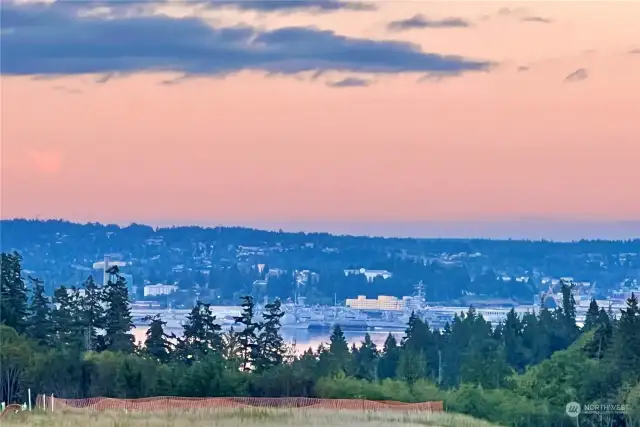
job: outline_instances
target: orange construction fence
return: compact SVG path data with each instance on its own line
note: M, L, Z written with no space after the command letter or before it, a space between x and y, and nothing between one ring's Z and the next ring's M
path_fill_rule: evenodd
M0 419L10 414L15 413L22 411L22 405L15 404L11 404L6 406L2 412L0 412Z
M134 399L118 399L101 397L81 399L66 399L49 396L39 395L36 400L36 407L47 410L61 410L70 408L103 411L129 411L146 412L188 410L208 410L242 408L298 408L344 410L381 411L426 412L442 412L444 408L442 401L435 401L416 403L407 403L392 401L378 401L359 399L328 399L297 397L281 398L235 397L196 398L176 397L157 397Z

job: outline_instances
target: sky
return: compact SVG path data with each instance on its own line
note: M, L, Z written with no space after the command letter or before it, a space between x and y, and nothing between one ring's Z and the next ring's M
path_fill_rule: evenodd
M575 236L596 237L615 231L617 236L640 237L640 120L640 34L637 30L640 1L537 1L525 2L276 0L167 0L163 1L73 0L46 2L1 0L1 217L32 217L121 223L262 225L377 234L482 235L555 237L569 223ZM541 232L540 223L554 223Z

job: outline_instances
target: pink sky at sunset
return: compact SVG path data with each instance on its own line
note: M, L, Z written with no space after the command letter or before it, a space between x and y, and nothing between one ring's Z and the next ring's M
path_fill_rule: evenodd
M637 30L640 2L473 2L377 1L377 10L331 10L320 13L298 10L288 13L214 8L209 10L177 2L146 11L176 18L196 14L213 26L233 27L240 24L266 32L288 27L314 27L351 38L402 41L418 44L423 52L460 56L471 61L490 61L492 67L450 75L412 70L384 72L372 68L342 69L271 75L251 67L220 76L210 72L180 78L184 72L151 72L143 67L109 78L107 70L89 74L74 71L50 72L58 59L18 58L11 64L12 49L4 53L1 85L2 181L2 217L46 217L81 221L165 223L287 221L465 221L512 219L527 217L613 221L640 219L640 53L640 36ZM390 31L387 24L419 15L434 21L460 17L468 26ZM2 33L3 43L12 36L10 27ZM96 53L107 47L96 43ZM30 30L19 26L15 34Z

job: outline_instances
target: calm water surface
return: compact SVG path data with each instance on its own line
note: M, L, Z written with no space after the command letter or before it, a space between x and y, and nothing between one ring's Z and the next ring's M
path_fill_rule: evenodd
M315 351L321 343L329 343L330 332L310 331L299 329L289 329L283 328L281 333L287 344L291 345L295 343L297 353L301 353L312 347ZM369 334L376 345L381 349L389 333L388 331L370 331ZM365 332L347 332L344 333L350 347L352 343L360 344L364 340ZM145 338L145 334L148 328L143 326L138 326L133 331L136 342L143 342ZM182 330L174 329L168 329L165 331L169 334L173 333L178 337L182 332ZM392 332L398 341L402 338L404 332Z

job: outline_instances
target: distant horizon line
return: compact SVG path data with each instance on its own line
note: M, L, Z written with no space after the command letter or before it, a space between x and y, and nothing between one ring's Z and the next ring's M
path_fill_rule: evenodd
M62 221L82 225L93 223L124 227L134 224L163 228L174 227L193 227L214 228L218 227L255 229L265 231L282 231L292 233L326 233L338 236L420 239L479 239L502 240L542 240L560 242L567 242L583 240L634 240L640 238L640 220L603 220L548 218L494 219L468 220L435 220L391 221L387 220L369 221L339 220L320 220L244 221L240 222L230 221L183 220L179 221L105 221L85 221L69 220L64 218L17 217L13 218L2 218L0 221L22 220L45 221Z

